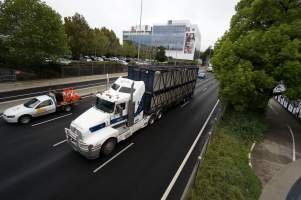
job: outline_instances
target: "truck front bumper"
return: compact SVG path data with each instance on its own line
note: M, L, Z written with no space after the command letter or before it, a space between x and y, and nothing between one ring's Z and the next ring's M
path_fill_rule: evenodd
M69 129L65 128L65 130L67 142L74 150L78 152L82 155L88 159L95 159L99 157L100 151L100 147L96 148L92 148L92 150L88 150L88 148L84 148L80 143L77 138L74 137L75 134Z

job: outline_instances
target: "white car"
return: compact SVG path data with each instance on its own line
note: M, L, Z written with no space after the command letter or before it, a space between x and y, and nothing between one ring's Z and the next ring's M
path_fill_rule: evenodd
M54 102L49 96L45 95L41 96L39 96L28 101L28 102L6 109L3 113L3 118L6 122L11 123L16 123L21 122L19 123L25 124L29 123L32 117L36 117L47 114L52 113L56 111L56 106Z
M18 105L7 109L3 112L3 118L6 122L11 123L17 123L26 124L30 122L32 118L33 118L53 113L59 110L63 110L68 112L72 110L72 105L79 101L80 97L80 96L75 93L71 91L68 94L69 96L72 95L72 98L68 100L63 96L67 93L64 92L66 91L59 93L54 93L52 94L39 96L32 99L23 104Z
M208 73L209 72L213 72L213 68L214 67L210 66L208 67L207 68Z

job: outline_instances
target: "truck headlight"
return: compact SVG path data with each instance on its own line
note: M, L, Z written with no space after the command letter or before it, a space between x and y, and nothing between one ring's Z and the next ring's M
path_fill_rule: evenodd
M93 147L93 145L88 145L88 151L92 151Z

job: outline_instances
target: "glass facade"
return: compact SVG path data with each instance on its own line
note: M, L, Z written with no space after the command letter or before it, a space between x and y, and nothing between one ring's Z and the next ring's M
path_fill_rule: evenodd
M197 25L192 25L187 21L174 21L170 20L167 24L163 25L154 25L151 29L151 31L144 31L146 30L139 31L139 28L134 28L130 31L123 31L123 42L130 41L139 44L147 46L157 47L162 46L166 49L167 53L166 52L167 56L176 57L184 59L192 59L196 48L198 51L200 48L200 34Z

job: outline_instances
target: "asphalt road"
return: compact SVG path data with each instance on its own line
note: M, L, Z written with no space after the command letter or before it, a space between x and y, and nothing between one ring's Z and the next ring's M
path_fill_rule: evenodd
M34 120L28 125L9 125L0 119L0 149L1 153L0 162L0 199L120 199L160 199L171 181L215 104L218 97L218 83L212 76L198 82L193 99L186 105L179 106L166 113L163 118L152 126L144 128L127 140L119 144L112 155L93 160L88 160L72 150L65 142L64 128L69 126L70 122L90 107L94 101L93 97L84 99L80 105L71 114L63 113L57 113ZM189 159L167 199L179 199L184 189L194 162ZM197 153L193 153L194 159Z
M107 79L101 79L99 80L95 80L82 82L65 84L56 85L52 86L42 87L31 88L29 89L19 90L4 92L0 92L0 102L10 101L13 100L25 98L28 98L45 94L47 94L51 88L51 90L55 90L62 91L64 87L65 88L71 87L75 89L79 89L92 87L106 84ZM110 83L114 82L117 78L110 78Z

